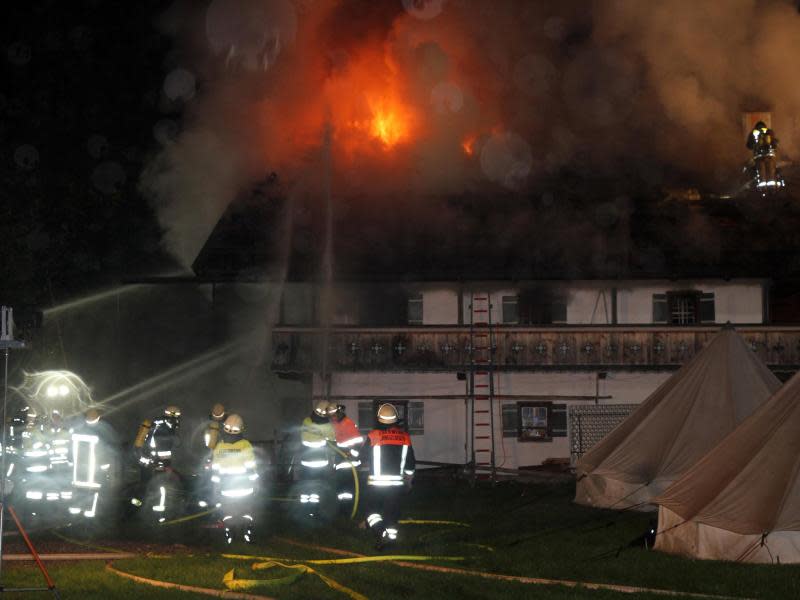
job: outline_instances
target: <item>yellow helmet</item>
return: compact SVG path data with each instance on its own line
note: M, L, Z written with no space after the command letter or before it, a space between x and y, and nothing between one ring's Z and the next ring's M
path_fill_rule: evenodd
M84 418L85 416L85 422L89 425L93 425L98 423L101 417L99 410L95 408L89 408L85 413Z
M181 416L180 408L174 405L168 405L164 410L164 415L167 417L172 417L177 418Z
M321 417L325 417L328 416L328 407L329 403L325 400L321 400L316 403L314 410L314 413Z
M223 429L226 433L236 435L242 433L244 430L244 423L242 417L235 413L228 416L225 421L223 425Z
M333 416L338 412L340 407L337 403L333 402L329 402L326 409L328 416Z
M214 420L220 421L224 418L226 413L224 405L220 403L216 403L212 408L210 417Z
M398 419L398 415L397 410L392 404L382 404L379 408L377 412L377 418L379 423L384 424L392 424L396 423Z

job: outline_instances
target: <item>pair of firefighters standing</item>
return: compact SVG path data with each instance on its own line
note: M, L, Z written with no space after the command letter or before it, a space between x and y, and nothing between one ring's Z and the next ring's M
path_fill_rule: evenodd
M365 501L367 512L366 525L376 536L379 546L397 540L401 494L410 484L415 471L415 457L409 434L399 425L397 409L392 404L382 404L377 411L375 428L371 430L365 440L352 420L346 414L342 405L320 401L309 416L303 422L301 430L301 484L300 503L309 505L309 514L313 516L319 507L323 486L331 476L331 467L338 502L346 506L353 501L356 482L355 470L363 461L368 464L367 488Z
M251 443L244 436L244 421L240 415L227 413L223 405L214 404L204 434L204 444L208 452L204 460L205 484L201 492L200 507L208 507L210 503L222 511L226 542L231 544L239 533L247 543L252 541L254 524L254 504L258 475L255 453ZM144 497L148 494L148 487L154 476L170 470L174 450L177 446L181 412L177 406L167 406L162 417L151 421L146 419L141 425L134 446L138 451L141 474L139 488L130 502L136 506L142 506ZM150 507L154 511L165 512L165 488L160 486L160 502Z

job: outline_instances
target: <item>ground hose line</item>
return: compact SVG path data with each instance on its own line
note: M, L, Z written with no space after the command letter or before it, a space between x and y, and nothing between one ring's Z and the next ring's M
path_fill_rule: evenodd
M62 540L68 543L84 547L89 549L103 551L103 552L120 553L125 553L125 551L114 548L97 545L74 539L61 534L58 530L52 528L51 533Z
M174 589L195 594L199 594L223 598L231 598L239 600L277 600L267 596L239 592L228 589L222 590L174 583L170 582L147 578L122 571L114 567L112 562L106 563L106 569L116 575L133 581L142 584L160 588Z
M442 520L431 520L409 519L405 519L403 520L398 520L399 524L403 524L405 525L409 524L414 525L447 525L470 528L471 524L456 521Z
M349 461L354 483L354 500L350 518L351 520L355 518L357 512L359 501L359 495L360 489L357 471L356 470L352 463L351 457L349 457L337 447L329 442L330 447L347 461Z
M499 581L538 585L559 585L572 588L584 588L596 590L605 590L631 594L637 594L648 593L656 595L714 600L753 600L743 598L693 592L640 587L620 584L600 583L557 579L541 578L499 574L484 571L424 564L407 561L394 561L393 564L404 567L433 572L479 577ZM352 557L363 557L364 555L349 551L301 542L287 538L276 538L279 540L296 546L324 552Z
M223 578L223 583L229 590L238 590L269 586L276 587L291 584L301 576L308 573L317 575L328 587L345 594L353 600L368 600L367 597L343 585L305 564L287 564L276 561L269 561L252 566L257 570L266 570L278 567L288 569L294 572L287 576L270 579L235 579L235 569L231 569Z
M223 558L239 560L249 560L262 561L254 564L253 568L258 568L257 565L273 562L300 563L305 563L318 565L351 564L378 562L391 562L400 560L407 561L428 561L432 560L453 561L460 561L465 560L465 557L459 556L434 556L412 555L389 555L367 556L360 556L338 559L312 559L308 560L277 557L268 557L244 555L226 554L222 554Z

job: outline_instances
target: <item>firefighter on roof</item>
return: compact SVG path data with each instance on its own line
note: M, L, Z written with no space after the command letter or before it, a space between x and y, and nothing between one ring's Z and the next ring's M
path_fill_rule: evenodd
M778 143L773 130L766 125L762 120L755 124L748 137L747 146L752 152L752 161L755 187L763 192L772 191L784 186L784 182L777 168L776 150Z
M363 444L364 439L354 421L347 416L344 406L334 403L330 403L327 410L335 433L337 452L334 453L334 461L336 492L340 506L346 506L353 501L355 483L353 479L353 468L360 466L360 449Z
M415 457L409 434L398 426L398 412L392 404L382 404L377 411L377 425L368 435L363 457L370 463L367 481L367 525L376 535L378 548L397 540L401 495L406 485L410 483L415 471Z
M252 542L254 521L254 501L258 477L256 459L252 444L243 436L244 428L243 419L237 414L231 414L225 420L221 439L214 447L212 458L212 480L217 491L218 505L222 509L226 541L230 545L239 531L246 542Z
M324 401L319 401L309 416L304 419L301 428L301 439L300 474L301 484L300 503L308 506L310 517L318 514L319 506L322 500L323 490L330 476L332 464L329 443L335 444L336 436L328 414L328 403Z
M131 500L131 504L138 507L142 505L144 493L151 478L156 471L164 471L171 466L174 453L179 443L179 431L181 411L177 406L171 405L165 408L162 417L152 420L147 419L143 421L139 428L134 444L134 449L137 453L141 476L139 489Z

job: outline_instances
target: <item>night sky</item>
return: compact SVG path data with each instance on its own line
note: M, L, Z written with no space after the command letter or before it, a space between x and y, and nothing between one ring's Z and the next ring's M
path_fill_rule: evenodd
M2 203L0 246L3 257L1 281L6 301L44 306L120 280L123 276L166 268L170 260L159 247L160 233L152 208L137 188L142 166L156 146L153 129L158 120L177 116L180 109L163 102L161 87L164 78L163 65L171 44L154 26L154 18L166 6L159 2L109 2L88 0L76 2L41 1L5 7L0 92L0 172Z

